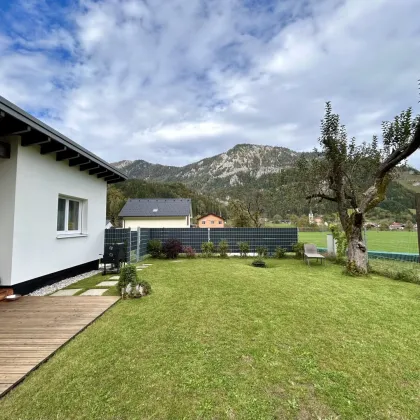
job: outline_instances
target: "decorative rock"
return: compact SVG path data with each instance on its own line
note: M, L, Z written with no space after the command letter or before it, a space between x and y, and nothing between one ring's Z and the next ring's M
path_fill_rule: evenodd
M58 291L57 291L50 296L72 296L74 295L82 289L63 289Z
M98 287L110 287L114 286L119 282L117 281L103 281L96 285Z
M46 286L36 290L28 295L32 296L45 296L71 285L72 284L84 279L88 278L100 273L100 270L94 270L89 272L62 280L51 285Z
M100 296L104 294L108 289L90 289L81 294L81 296Z

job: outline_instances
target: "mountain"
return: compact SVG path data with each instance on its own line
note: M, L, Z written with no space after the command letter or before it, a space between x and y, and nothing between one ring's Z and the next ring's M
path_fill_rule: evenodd
M306 214L309 210L309 205L304 198L299 199L293 186L284 186L282 190L279 189L278 173L285 169L293 167L297 160L303 153L281 147L245 144L239 144L226 152L182 167L154 164L141 160L124 160L112 164L117 168L127 174L129 178L143 181L145 185L136 183L121 187L126 195L152 196L165 193L165 197L173 190L187 194L179 185L175 188L174 183L182 184L188 187L189 193L188 197L192 197L193 191L199 195L193 197L193 203L197 203L197 210L201 209L200 213L207 211L214 206L218 209L228 204L229 198L242 197L258 189L265 190L264 209L267 216L292 213L299 214ZM392 182L387 192L387 198L380 204L381 208L394 214L399 215L406 220L415 204L415 193L420 191L420 172L413 168L407 167L397 182ZM319 213L330 212L329 204L324 202L313 206L314 210ZM207 196L210 200L204 200L203 196Z
M218 190L231 187L240 184L241 175L245 174L253 179L258 179L268 174L272 174L293 166L300 154L287 148L281 147L244 144L238 144L227 152L181 167L152 164L143 160L136 160L132 161L126 160L114 163L113 166L123 171L131 178L137 178L147 180L165 182L181 182L199 191Z

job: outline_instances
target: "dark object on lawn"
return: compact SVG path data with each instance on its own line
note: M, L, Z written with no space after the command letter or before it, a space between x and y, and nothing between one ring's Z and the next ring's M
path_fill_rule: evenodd
M255 267L265 268L266 266L266 262L264 260L260 259L257 259L253 261L252 264Z
M180 241L176 239L169 239L164 242L162 249L164 255L169 259L176 259L178 256L183 250L182 245Z
M315 244L304 244L304 259L307 264L310 265L310 259L316 259L321 261L321 264L323 264L323 260L326 258L324 256L318 253L317 248Z
M118 274L120 270L120 266L126 261L125 243L114 243L116 244L106 245L105 247L104 254L102 260L104 267L103 275L107 275L107 264L111 264L111 270L115 270Z

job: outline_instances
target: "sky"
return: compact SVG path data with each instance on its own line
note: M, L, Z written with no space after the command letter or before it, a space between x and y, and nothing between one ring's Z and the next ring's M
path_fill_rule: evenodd
M390 119L409 106L420 114L418 83L420 76L420 0L414 0L142 0L0 0L0 94L106 160L110 162L139 159L169 165L182 165L223 152L239 143L278 145L301 151L313 149L316 145L325 102L331 100L334 111L339 113L350 135L362 142L381 132L381 121ZM420 169L420 151L409 162Z

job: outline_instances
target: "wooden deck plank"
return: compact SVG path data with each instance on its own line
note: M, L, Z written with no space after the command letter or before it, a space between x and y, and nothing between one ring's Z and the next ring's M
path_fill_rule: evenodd
M32 297L26 296L15 302L0 302L0 398L4 395L31 372L50 357L58 349L76 335L118 301L118 297L75 296L65 297Z

